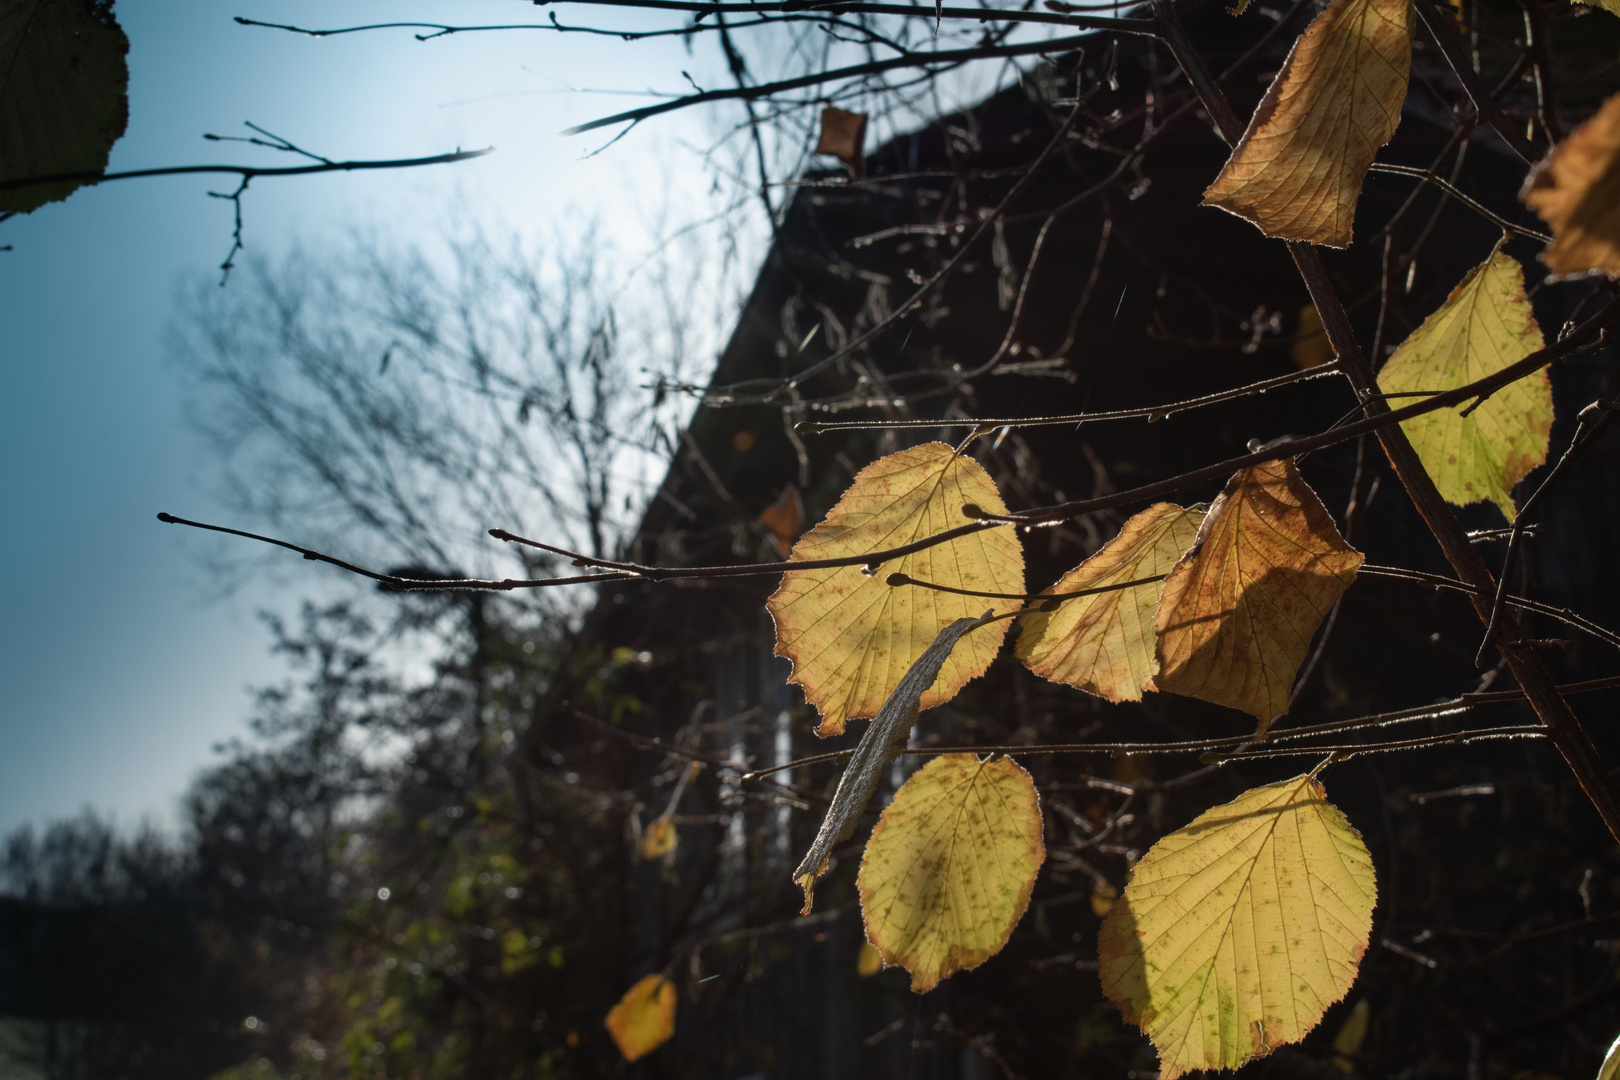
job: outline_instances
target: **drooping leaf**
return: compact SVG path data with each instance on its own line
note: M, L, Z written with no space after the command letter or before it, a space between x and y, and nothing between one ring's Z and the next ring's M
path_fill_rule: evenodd
M642 859L649 861L662 858L673 852L678 843L678 834L675 824L667 818L659 817L649 823L642 834L640 852Z
M111 147L124 132L127 121L127 39L112 15L112 3L93 0L0 0L0 181L104 170ZM43 204L65 198L83 182L64 183L0 190L0 212L28 212Z
M1436 392L1454 388L1494 373L1545 345L1526 295L1519 262L1497 250L1458 285L1446 302L1400 345L1378 375L1379 388L1386 393ZM1547 373L1539 371L1500 389L1465 417L1460 408L1436 410L1403 422L1401 426L1443 498L1462 506L1482 500L1493 501L1511 521L1517 513L1510 492L1516 483L1546 459L1553 413L1552 393Z
M607 1015L605 1025L626 1061L633 1062L649 1054L673 1036L677 998L676 987L661 975L654 973L643 977L629 989Z
M1157 582L1065 600L1055 611L1043 611L1037 606L1021 617L1023 624L1016 655L1035 673L1056 682L1068 684L1115 702L1140 699L1143 691L1154 689L1155 653L1155 617L1163 582ZM1204 513L1161 502L1131 517L1112 540L1040 595L1062 594L1164 576L1193 544Z
M1002 949L1025 908L1045 855L1039 797L1027 772L1005 756L982 761L971 753L937 757L905 782L884 812L864 851L858 881L867 936L887 964L901 965L912 975L912 990L923 994L954 972L975 967Z
M1291 685L1321 621L1353 579L1364 558L1345 543L1318 498L1287 458L1254 466L1235 474L1212 506L1193 547L1166 577L1157 618L1159 672L1154 679L1159 689L1241 709L1257 717L1263 730L1274 717L1286 713Z
M1205 193L1204 204L1218 206L1255 223L1267 235L1343 248L1351 243L1355 209L1365 174L1379 149L1391 139L1398 124L1408 82L1413 28L1410 0L1335 0L1301 35L1261 101L1249 125L1220 175Z
M818 735L841 734L848 718L875 716L905 673L940 632L957 619L976 617L988 603L982 598L888 585L885 573L865 574L859 565L817 570L789 570L767 604L776 624L776 653L794 661L790 681L799 684L821 715ZM797 542L791 556L795 561L848 557L900 546L969 522L960 511L968 503L999 514L1006 510L993 482L980 465L940 443L929 443L885 457L864 468L825 519ZM963 589L1014 594L1024 593L1024 555L1011 528L974 533L885 563L883 570ZM990 665L1007 631L1001 624L973 637L945 663L936 682L921 696L921 709L941 704ZM1009 610L1017 601L996 601L997 610Z
M848 168L852 177L858 180L864 173L864 139L868 118L866 114L852 112L832 106L823 108L821 119L822 127L815 153L835 156Z
M832 848L851 836L886 766L906 743L918 716L920 700L960 640L991 617L991 611L976 619L962 618L943 629L907 672L866 731L845 768L818 833L793 876L806 895L802 914L811 914L815 882L827 872Z
M1160 1080L1170 1080L1194 1069L1232 1069L1283 1044L1298 1041L1320 1021L1327 1008L1348 992L1368 943L1376 889L1373 866L1363 840L1310 776L1301 777L1251 790L1159 840L1133 869L1124 894L1105 919L1099 937L1099 969L1104 991L1128 1020L1141 1026L1160 1053Z
M1620 94L1608 99L1599 112L1559 143L1530 177L1522 197L1551 227L1555 238L1543 256L1547 266L1557 274L1576 274L1597 270L1620 276ZM1608 0L1616 14L1620 14L1620 0Z
M864 979L881 972L883 966L882 957L878 950L868 942L863 941L860 948L857 959L857 974Z

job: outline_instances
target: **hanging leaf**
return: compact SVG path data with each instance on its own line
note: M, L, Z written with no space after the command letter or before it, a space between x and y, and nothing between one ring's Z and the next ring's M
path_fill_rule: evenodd
M1026 908L1036 876L1045 858L1039 797L1027 772L1005 756L982 761L970 753L937 757L904 783L884 812L865 849L858 878L866 935L886 964L903 966L911 975L913 992L925 993L954 972L976 967L1003 947Z
M99 172L105 168L112 145L122 136L127 123L127 38L112 15L112 3L93 0L0 0L0 181L70 173ZM66 198L82 181L0 190L0 213L31 211L46 203Z
M1556 274L1577 274L1596 270L1620 276L1620 94L1608 99L1598 113L1558 144L1531 176L1521 197L1550 225L1555 238L1542 257ZM1620 0L1610 0L1616 13L1620 15Z
M1381 370L1377 382L1384 393L1446 391L1494 373L1545 345L1526 295L1520 264L1498 250L1464 279L1447 301L1404 341ZM1483 500L1493 501L1511 522L1517 513L1510 493L1515 483L1546 460L1553 414L1551 384L1545 371L1539 371L1500 389L1465 417L1459 409L1441 409L1400 424L1441 495L1453 504L1464 505Z
M674 823L666 818L659 817L648 824L642 835L640 849L642 859L650 861L666 857L676 848L678 841L678 834Z
M1355 209L1365 174L1379 149L1391 139L1398 124L1408 82L1413 28L1410 0L1335 0L1301 35L1261 101L1249 125L1220 175L1205 193L1204 205L1218 206L1255 223L1268 236L1338 247L1350 246Z
M793 661L791 682L799 684L820 715L819 736L841 734L848 718L875 716L909 668L941 631L958 619L976 617L987 604L983 598L948 594L914 587L892 588L883 573L866 574L860 565L818 570L789 570L768 605L776 625L776 653ZM854 556L900 546L967 523L961 507L971 503L993 513L1005 513L1005 505L984 468L941 443L929 443L882 458L863 469L830 513L795 545L791 559L801 561ZM975 533L886 563L883 569L968 590L1020 594L1024 593L1024 556L1011 527ZM1007 631L1003 624L975 636L945 662L937 681L921 696L921 709L942 704L989 667ZM1011 610L1018 602L999 601L998 610Z
M1259 720L1262 733L1273 718L1286 712L1292 683L1321 621L1353 579L1364 558L1345 543L1318 498L1287 458L1256 465L1235 475L1212 506L1193 547L1166 577L1157 617L1158 688L1247 711Z
M883 965L881 953L869 942L863 941L860 948L857 959L857 974L864 979L881 972Z
M1103 990L1129 1021L1142 1027L1160 1053L1160 1080L1201 1069L1231 1069L1304 1037L1349 990L1369 941L1376 886L1372 862L1362 839L1311 776L1253 789L1161 839L1133 869L1124 893L1103 922L1099 938L1099 968Z
M822 128L815 153L835 156L845 165L853 178L859 179L864 173L864 139L868 118L866 114L852 112L828 105L823 109L821 117Z
M886 766L907 742L918 715L920 697L933 684L941 668L963 636L985 623L993 613L988 611L978 619L961 619L942 630L908 671L862 737L845 768L827 812L811 846L794 873L794 880L804 891L805 903L801 914L808 915L812 910L814 885L828 870L832 848L851 836Z
M608 1013L605 1024L626 1061L633 1062L652 1052L673 1036L677 998L676 988L660 974L648 974L632 986Z
M1327 363L1337 358L1335 352L1327 337L1320 315L1313 303L1307 303L1300 310L1296 336L1290 347L1290 355L1296 366L1303 370Z
M1140 700L1143 690L1154 690L1155 652L1155 618L1163 581L1068 599L1050 613L1037 606L1021 617L1023 628L1017 644L1017 656L1035 673L1053 681L1070 685L1113 701ZM1040 595L1044 596L1080 591L1151 578L1162 578L1193 544L1204 513L1161 502L1128 519L1117 536Z

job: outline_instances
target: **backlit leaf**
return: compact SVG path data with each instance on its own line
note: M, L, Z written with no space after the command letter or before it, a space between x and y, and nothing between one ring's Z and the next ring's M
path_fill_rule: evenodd
M1045 857L1039 797L1027 772L1005 756L983 761L970 753L938 756L906 781L884 812L865 849L858 880L867 938L879 951L885 964L903 966L912 976L912 990L923 994L954 972L975 967L1000 950L1027 907L1033 884Z
M112 15L110 4L98 5L89 0L0 0L0 181L68 173L99 172L105 168L112 145L124 132L127 121L127 38ZM28 212L47 202L63 199L80 185L78 181L0 191L0 212Z
M630 988L606 1016L605 1024L626 1061L633 1062L647 1055L671 1038L674 1032L677 991L673 984L657 973L645 976Z
M1608 11L1616 15L1620 15L1620 0L1578 0L1578 2L1585 3Z
M1371 860L1359 834L1326 798L1321 785L1306 775L1254 789L1159 840L1133 869L1124 894L1105 919L1099 937L1099 969L1104 991L1128 1020L1142 1027L1160 1054L1160 1080L1171 1080L1191 1070L1236 1068L1280 1045L1301 1040L1350 989L1368 943L1377 886Z
M640 852L642 858L649 861L665 857L674 850L678 842L678 834L674 823L666 818L659 817L648 824L642 834Z
M876 974L881 971L883 966L881 953L870 943L863 941L860 948L857 959L857 972L860 977L866 978Z
M1154 679L1159 689L1241 709L1257 717L1263 730L1273 718L1286 712L1293 680L1320 622L1353 579L1364 558L1345 543L1318 498L1287 458L1256 465L1233 476L1201 525L1197 543L1166 577L1157 618L1159 672Z
M1519 262L1497 251L1463 280L1446 302L1400 345L1378 375L1379 388L1386 393L1445 391L1494 373L1545 345L1526 295ZM1461 506L1481 500L1493 501L1511 521L1517 513L1510 492L1516 483L1546 459L1553 413L1551 386L1546 372L1539 371L1500 389L1466 417L1459 408L1437 410L1408 420L1401 425L1442 497Z
M1379 149L1395 134L1407 88L1413 27L1410 0L1335 0L1301 35L1256 110L1250 124L1218 178L1205 193L1204 204L1218 206L1255 223L1266 235L1338 247L1350 245L1355 208L1366 172Z
M1609 98L1598 113L1558 144L1529 179L1522 198L1551 226L1555 239L1543 256L1547 266L1557 274L1576 274L1597 270L1620 276L1620 94ZM1616 13L1620 15L1620 0L1610 0Z
M970 590L1020 594L1024 593L1024 555L1011 527L979 532L884 563L883 572L867 575L860 566L789 571L767 604L776 624L776 653L794 661L790 681L799 684L821 715L818 735L841 734L847 719L874 716L915 661L943 629L958 619L978 617L992 602L998 611L1009 611L1019 603L948 594L915 587L892 587L885 580L890 572ZM967 523L961 508L970 502L990 512L1005 513L1005 505L984 468L942 443L929 443L885 457L864 468L825 519L797 542L791 556L795 561L848 557L900 546ZM972 636L946 660L936 682L920 697L921 709L949 701L965 683L987 670L1006 633L1004 623Z
M1036 608L1021 617L1023 628L1017 646L1017 656L1036 674L1101 696L1111 701L1140 700L1143 691L1154 689L1155 653L1155 618L1163 583L1158 582L1066 600L1051 613ZM1041 595L1074 592L1166 575L1193 543L1204 513L1161 502L1131 517L1115 537Z

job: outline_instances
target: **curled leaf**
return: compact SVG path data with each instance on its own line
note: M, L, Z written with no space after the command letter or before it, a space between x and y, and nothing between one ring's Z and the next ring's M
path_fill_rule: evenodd
M932 643L912 665L862 737L844 772L817 835L793 876L806 895L802 914L811 914L815 882L827 872L832 848L851 836L881 776L882 769L906 743L919 713L919 702L962 637L983 624L994 614L988 611L980 619L962 618L941 630Z
M1036 606L1021 617L1023 628L1017 646L1017 656L1037 675L1099 695L1111 701L1140 700L1143 691L1154 689L1155 653L1155 618L1163 583L1157 579L1146 584L1069 599L1049 613ZM1080 591L1164 576L1194 543L1203 512L1161 502L1133 516L1109 542L1040 595L1044 596Z
M1099 969L1103 990L1128 1020L1141 1026L1160 1053L1160 1080L1172 1080L1192 1070L1236 1068L1280 1045L1301 1040L1350 989L1369 940L1377 885L1371 859L1360 836L1310 776L1252 789L1161 839L1133 869L1124 894L1105 918L1099 936Z
M106 165L112 145L123 135L127 122L127 39L112 14L111 5L85 0L0 0L0 181L82 172L99 173ZM28 212L45 203L66 198L82 181L0 190L0 212Z
M1236 473L1210 509L1194 546L1166 578L1157 617L1158 688L1243 710L1258 718L1262 731L1274 717L1286 713L1293 680L1320 622L1353 579L1364 557L1346 544L1320 501L1288 459L1266 462Z
M1555 147L1545 161L1532 173L1522 197L1551 227L1555 238L1542 258L1556 274L1578 274L1595 270L1620 276L1620 94L1608 99L1599 111ZM1610 0L1616 13L1620 15L1620 0Z
M1379 388L1386 393L1442 392L1488 376L1545 346L1525 292L1523 274L1517 261L1497 250L1458 285L1446 302L1400 345L1378 375ZM1538 371L1502 388L1465 416L1460 409L1441 409L1402 422L1402 428L1442 497L1459 506L1487 499L1495 503L1511 523L1517 513L1511 494L1514 484L1546 460L1553 414L1552 390L1546 371Z
M677 998L676 987L657 973L647 975L632 986L609 1012L604 1023L626 1061L633 1062L649 1054L673 1036Z
M1204 205L1218 206L1255 223L1268 236L1338 247L1350 245L1355 208L1367 169L1397 128L1408 82L1413 28L1410 0L1335 0L1301 35L1261 101L1249 125L1220 175L1205 193Z
M865 573L860 565L829 569L788 571L767 604L776 626L776 653L794 661L790 681L799 684L820 713L819 736L840 734L848 718L875 716L907 671L942 630L958 619L976 617L986 605L984 598L889 586L886 573ZM793 546L792 561L848 557L904 545L967 523L961 508L969 503L1003 514L1006 507L985 469L941 443L929 443L885 457L864 468L827 517ZM1024 593L1024 555L1010 527L977 532L891 561L883 569L967 590L1020 594ZM944 663L934 684L922 693L921 709L944 703L989 667L1007 631L1002 624L974 637ZM1000 601L1001 611L1018 603Z
M1045 859L1039 798L1029 774L1006 756L983 761L971 753L938 756L905 782L883 814L865 848L858 879L867 936L887 964L901 965L911 974L913 992L925 993L954 972L974 968L1001 949L1026 909L1036 876Z

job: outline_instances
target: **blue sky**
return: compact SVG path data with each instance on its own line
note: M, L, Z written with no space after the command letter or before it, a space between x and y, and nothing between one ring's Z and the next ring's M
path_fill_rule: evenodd
M283 677L254 613L333 588L331 574L295 561L283 578L249 583L225 597L199 561L193 541L153 518L158 510L217 521L223 513L202 485L204 446L183 421L184 380L165 360L162 341L180 287L212 272L230 245L230 206L206 195L229 180L187 177L106 184L0 225L0 291L5 389L0 395L0 497L10 523L0 534L0 686L0 832L93 808L128 826L144 818L172 825L176 798L220 741L244 732L248 687ZM591 159L583 155L607 141L602 132L564 140L560 129L644 100L581 91L682 90L682 68L701 78L705 56L689 57L675 39L638 43L536 32L461 35L420 44L405 30L316 39L236 25L234 15L319 27L436 16L467 23L533 21L545 12L522 2L383 3L122 0L115 10L130 39L130 127L112 154L112 170L219 161L267 161L268 151L203 142L202 133L240 134L247 119L328 157L406 157L495 144L498 153L473 163L432 169L256 182L244 204L250 250L272 256L290 244L337 242L355 226L431 243L459 213L491 228L541 232L562 215L605 214L708 184L700 161L682 145L703 143L709 121L677 114Z

